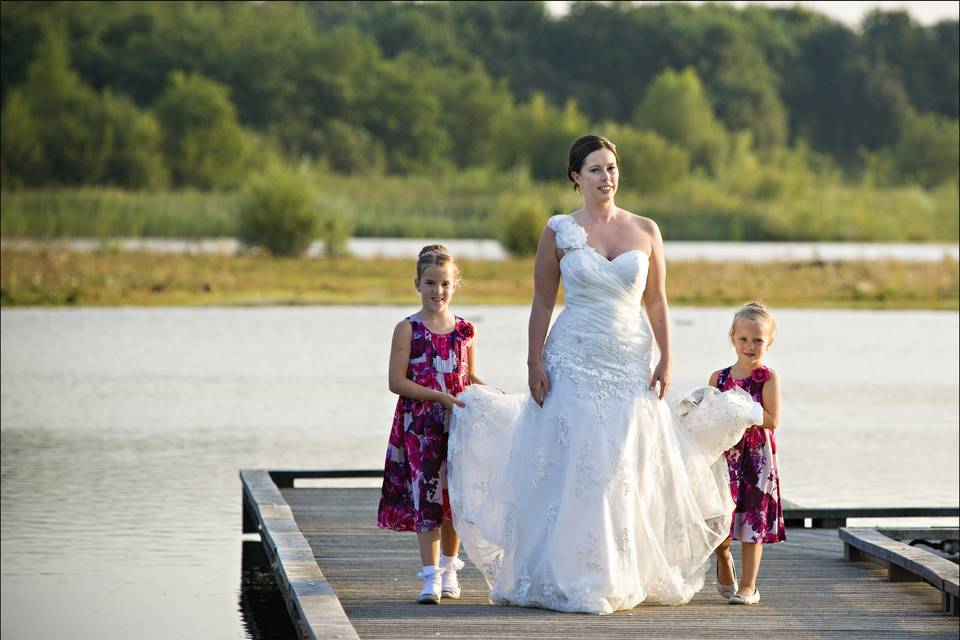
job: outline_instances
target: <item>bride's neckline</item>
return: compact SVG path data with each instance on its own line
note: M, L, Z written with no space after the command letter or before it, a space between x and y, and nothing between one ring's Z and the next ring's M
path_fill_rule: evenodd
M567 217L570 222L578 227L584 233L584 245L588 248L595 254L609 263L613 263L619 258L625 255L633 253L640 253L646 256L649 260L651 256L645 251L641 249L632 249L622 252L611 258L606 256L586 241L586 239L589 235L585 228L576 220L573 214L567 214Z

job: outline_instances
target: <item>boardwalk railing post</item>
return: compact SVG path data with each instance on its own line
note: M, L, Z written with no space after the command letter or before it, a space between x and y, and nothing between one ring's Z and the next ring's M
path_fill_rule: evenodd
M849 562L859 562L864 560L863 554L860 550L845 542L844 545L844 559Z

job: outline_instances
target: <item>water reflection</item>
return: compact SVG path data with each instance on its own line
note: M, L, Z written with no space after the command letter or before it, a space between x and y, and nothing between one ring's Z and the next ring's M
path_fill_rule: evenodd
M241 583L239 594L239 608L244 629L249 640L297 640L298 636L287 612L285 604L270 566L269 560L259 540L244 540L242 544Z

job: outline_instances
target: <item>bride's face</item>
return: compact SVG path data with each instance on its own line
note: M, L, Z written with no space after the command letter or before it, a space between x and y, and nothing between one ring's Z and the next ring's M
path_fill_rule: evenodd
M572 177L580 187L585 200L604 202L612 199L616 193L619 177L616 157L612 151L606 148L601 148L589 154L585 159L580 171L572 173Z

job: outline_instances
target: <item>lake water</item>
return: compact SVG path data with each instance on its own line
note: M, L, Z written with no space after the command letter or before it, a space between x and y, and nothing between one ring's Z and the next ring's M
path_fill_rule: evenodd
M960 245L943 243L867 243L845 242L727 242L669 241L665 243L665 254L671 261L720 261L735 260L751 262L809 260L845 261L854 260L895 260L911 262L937 262L947 258L960 260ZM46 242L11 238L0 243L3 248L16 248L46 245L90 252L102 249L105 245L128 251L143 251L156 253L236 255L243 247L235 238L211 238L192 240L161 238L114 238L106 241L91 239L74 239ZM415 259L424 245L438 242L447 246L454 255L464 259L505 260L509 255L497 240L483 239L350 238L347 244L348 253L361 258L390 258ZM316 257L323 253L323 244L316 240L307 250L307 256Z
M386 389L386 364L392 325L415 309L396 307L2 310L0 419L2 426L2 637L7 638L267 638L263 619L251 619L249 589L241 589L242 548L239 468L380 468L395 400ZM778 436L784 497L807 506L956 506L960 500L960 425L958 421L960 316L955 312L781 310L776 313L781 330L768 358L783 378L784 416ZM479 335L479 371L485 379L515 393L525 390L526 307L463 307L456 310L476 323ZM711 371L733 361L725 337L732 309L673 309L676 393L704 382Z

